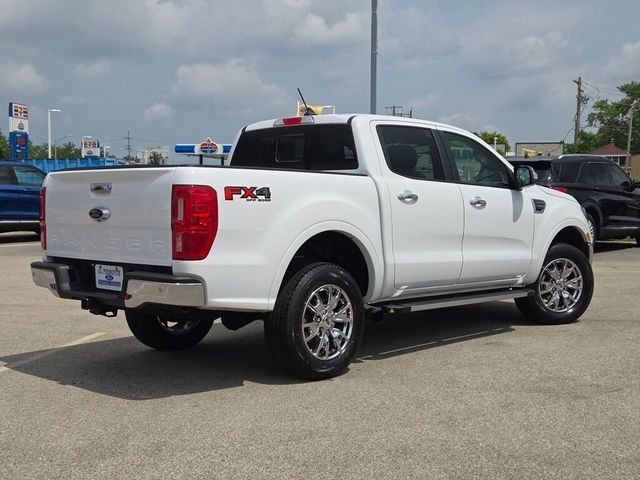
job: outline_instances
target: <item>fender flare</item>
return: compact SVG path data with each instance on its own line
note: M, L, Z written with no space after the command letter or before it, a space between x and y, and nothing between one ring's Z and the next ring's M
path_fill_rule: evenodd
M539 274L547 254L553 242L560 232L568 228L573 228L579 233L585 243L589 243L588 238L588 230L587 232L576 218L569 218L560 224L555 226L546 239L542 251L542 255L532 260L530 272L524 278L525 281L522 283L529 284L535 282ZM526 277L530 276L536 275L531 279Z
M319 234L327 232L334 232L342 234L352 239L363 255L368 268L370 288L365 297L365 304L368 298L375 298L382 289L383 269L383 263L377 252L373 242L358 228L350 224L339 221L325 221L309 227L297 236L282 256L272 282L268 297L269 311L274 308L275 302L287 269L296 253L308 240Z

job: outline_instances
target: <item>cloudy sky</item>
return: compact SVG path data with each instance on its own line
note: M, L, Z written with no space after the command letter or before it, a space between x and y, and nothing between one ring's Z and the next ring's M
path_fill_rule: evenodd
M370 38L371 0L0 0L0 102L22 102L31 106L30 131L36 144L46 141L48 107L64 110L54 115L54 139L68 135L78 144L82 135L91 135L112 146L112 153L123 157L126 132L130 130L134 146L196 142L208 136L219 142L232 142L236 131L249 122L294 114L298 86L310 104L334 104L338 113L369 112ZM640 2L636 0L475 0L379 0L378 113L384 113L385 106L402 105L417 117L441 121L471 130L498 129L514 142L571 140L577 88L572 80L582 76L591 101L600 98L617 99L616 85L640 78ZM9 120L4 120L0 128L6 134Z

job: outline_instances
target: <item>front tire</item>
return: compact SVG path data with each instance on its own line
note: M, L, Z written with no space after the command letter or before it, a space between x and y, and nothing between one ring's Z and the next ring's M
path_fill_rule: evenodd
M593 293L594 278L591 266L586 256L578 249L571 245L559 243L551 246L544 260L542 269L536 283L531 286L534 291L531 296L516 299L516 304L523 315L529 320L544 324L557 325L575 322L589 306Z
M587 213L586 216L589 232L591 234L594 245L598 236L598 227L596 222L594 218L591 214Z
M144 312L135 310L125 310L127 323L134 336L142 343L150 347L161 350L181 350L189 348L200 342L206 335L212 327L213 319L205 318L181 318Z
M271 316L265 322L265 337L268 349L275 360L284 370L298 377L314 380L330 378L338 375L345 370L358 350L364 331L364 308L361 291L355 279L340 266L329 263L315 263L304 267L289 279L280 292Z

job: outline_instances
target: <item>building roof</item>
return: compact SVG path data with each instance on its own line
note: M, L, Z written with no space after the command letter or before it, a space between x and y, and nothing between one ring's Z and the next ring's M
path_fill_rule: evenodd
M594 150L590 153L595 155L612 156L626 156L626 151L619 148L612 143L608 143L610 144L605 145Z

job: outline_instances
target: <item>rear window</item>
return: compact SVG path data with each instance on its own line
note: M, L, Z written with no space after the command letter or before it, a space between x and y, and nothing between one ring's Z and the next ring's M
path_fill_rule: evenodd
M280 127L244 132L240 137L232 157L231 166L240 167L255 167L302 170L350 170L357 169L358 165L351 126L343 124L332 124L330 125L301 125Z

